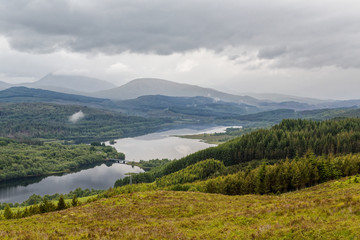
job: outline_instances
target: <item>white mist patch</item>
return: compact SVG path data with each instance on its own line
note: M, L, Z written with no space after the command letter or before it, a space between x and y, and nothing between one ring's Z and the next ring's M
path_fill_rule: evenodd
M221 99L216 97L217 98L213 98L213 102L216 103L220 101L221 101Z
M69 117L69 121L73 123L75 123L79 121L80 120L85 117L85 115L80 109L80 111L75 113Z

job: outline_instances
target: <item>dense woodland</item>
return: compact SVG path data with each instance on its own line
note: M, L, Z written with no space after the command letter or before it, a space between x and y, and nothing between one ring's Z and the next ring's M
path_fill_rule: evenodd
M54 142L48 143L36 142L36 145L33 144L23 143L13 140L5 138L0 138L0 181L18 178L34 176L40 176L57 173L69 172L83 166L91 164L103 162L107 158L119 158L123 157L123 153L118 153L113 147L109 146L73 145L66 145Z
M202 180L216 175L220 175L225 169L224 164L220 161L212 159L208 159L197 163L179 171L173 173L160 178L156 179L156 185L160 187L172 185L181 184L189 182L193 182L197 180Z
M63 105L47 103L0 103L0 136L14 138L18 139L29 138L57 139L71 141L75 143L89 143L93 141L102 141L124 137L135 136L144 134L155 131L171 122L169 119L164 118L158 119L129 116L116 112L97 109L73 105ZM69 117L80 110L85 114L84 118L75 123L69 122Z
M230 174L222 162L213 159L205 160L189 166L184 169L157 179L153 184L157 189L162 189L186 191L197 191L211 193L219 193L229 195L260 194L278 194L313 186L330 180L337 179L348 176L357 175L354 179L355 182L360 182L360 154L348 154L335 157L334 155L316 157L312 152L308 152L304 157L300 158L297 157L291 160L287 159L278 161L272 165L262 160L261 164L254 168L250 164L235 173Z
M242 136L220 145L200 151L178 160L173 161L151 171L133 176L133 179L137 182L153 182L157 178L176 172L202 160L209 159L216 159L222 161L227 166L231 166L255 160L269 159L270 160L279 160L287 158L291 159L304 156L310 150L317 156L333 154L333 155L360 152L360 119L356 118L348 118L322 121L304 120L293 120L287 119L269 129L261 129ZM129 180L128 178L116 181L115 186L120 186L128 184Z
M312 153L302 158L297 158L291 161L289 160L281 161L273 165L268 165L264 164L254 170L240 171L235 174L209 180L206 182L205 191L212 193L219 193L231 195L256 194L266 194L273 193L277 194L297 190L308 187L331 180L347 176L351 176L360 173L360 154L340 156L336 157L331 156L327 157L315 157ZM354 180L360 182L360 176Z

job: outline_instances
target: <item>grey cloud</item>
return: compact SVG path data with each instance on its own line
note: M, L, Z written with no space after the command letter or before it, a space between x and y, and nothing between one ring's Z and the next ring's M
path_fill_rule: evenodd
M259 58L268 59L273 59L282 55L286 53L286 47L282 46L278 46L274 47L262 49L259 51L258 56Z
M154 53L163 55L203 48L220 51L228 47L238 47L258 49L258 58L274 60L274 67L299 67L304 68L334 65L340 67L360 67L360 16L356 10L359 4L356 0L341 1L289 1L277 0L273 1L259 0L249 1L227 0L184 0L180 1L158 0L106 0L102 1L54 0L0 0L0 35L5 35L13 48L22 51L40 53L54 52L63 49L76 52L101 52L107 54L115 54L127 51L139 53ZM232 59L239 53L234 53L228 59Z

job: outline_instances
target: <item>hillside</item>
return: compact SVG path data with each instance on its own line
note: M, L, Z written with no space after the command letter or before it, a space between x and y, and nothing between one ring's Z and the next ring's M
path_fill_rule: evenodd
M305 103L313 105L314 104L318 104L330 101L332 100L325 100L313 98L304 97L289 95L284 94L266 93L243 93L249 96L253 97L260 100L266 100L276 102L287 102L292 101Z
M72 94L68 94L60 92L56 92L47 90L30 88L24 87L11 87L0 92L0 102L8 103L35 102L57 103L64 104L77 104L79 105L113 109L117 107L111 100L84 96Z
M33 88L38 88L55 91L67 93L87 93L105 90L110 89L116 87L115 85L106 81L101 80L94 78L82 76L68 75L48 74L36 82L19 84L21 85Z
M276 196L260 195L230 196L192 192L153 191L132 193L115 196L58 212L54 212L20 219L8 220L0 220L0 238L17 239L20 235L25 239L56 239L60 238L83 239L280 239L355 239L360 233L359 224L360 200L360 183L343 179L322 184L315 187Z
M274 160L278 161L287 158L291 159L303 156L309 151L314 152L316 156L355 153L360 153L360 118L343 119L320 121L287 119L269 129L260 129L231 140L216 147L212 147L196 152L178 160L171 161L160 168L155 172L150 172L134 175L133 178L136 182L153 182L158 178L181 170L191 165L207 159L216 159L222 161L227 166L239 165L256 160ZM126 185L129 181L128 177L114 183L117 186Z
M9 84L5 82L0 81L0 90L3 90L8 88L11 87L11 84Z
M33 103L0 103L0 126L0 136L14 138L35 138L56 139L72 141L79 143L89 143L92 141L115 139L122 137L140 135L155 131L162 127L167 125L170 121L167 119L148 119L140 117L129 116L116 112L76 105L67 105L47 103ZM70 117L81 111L84 117L75 122L70 121Z
M104 91L100 91L94 94L94 96L99 97L103 97L120 100L127 99L131 99L146 95L161 95L183 97L193 97L198 96L214 98L214 99L219 100L232 102L249 104L253 105L259 102L257 99L246 96L241 96L233 95L221 92L213 89L200 87L195 85L177 83L161 79L149 78L142 78L133 80L126 84L117 88L112 89Z
M175 116L180 115L195 116L215 118L221 118L259 112L260 110L256 107L250 105L233 103L232 102L216 101L212 98L206 97L172 97L160 95L148 95L146 96L141 96L135 99L124 100L115 102L118 108L124 112L143 115L162 116Z
M256 107L264 111L268 110L283 109L308 110L324 108L336 108L360 106L360 100L334 101L336 100L323 100L283 95L269 94L261 95L254 94L251 96L243 96L230 94L216 90L188 84L182 84L166 80L153 78L143 78L133 80L119 87L107 90L92 93L91 96L116 100L134 99L141 96L152 95L160 95L178 97L194 97L198 96L207 97L226 102L240 103Z

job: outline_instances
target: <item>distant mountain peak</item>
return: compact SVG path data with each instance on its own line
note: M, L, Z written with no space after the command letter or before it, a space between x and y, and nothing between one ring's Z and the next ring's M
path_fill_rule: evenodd
M49 87L53 90L56 90L58 87L60 91L66 89L68 89L77 92L81 92L88 93L93 92L110 89L117 86L112 83L94 78L76 75L65 75L49 73L45 76L39 80L30 84L26 84L27 86L44 88Z
M214 99L219 100L230 102L243 103L250 104L254 104L258 103L258 100L254 98L246 96L239 96L226 93L218 91L214 89L201 87L194 85L174 82L167 80L155 78L138 78L140 79L135 79L119 87L113 89L102 91L97 92L92 96L101 97L106 97L112 99L118 100L133 99L141 96L150 95L161 95L177 97L197 97L195 96L209 97Z

